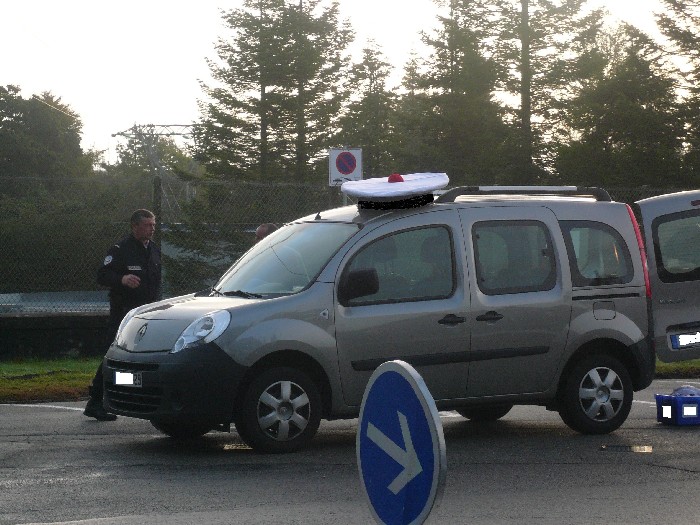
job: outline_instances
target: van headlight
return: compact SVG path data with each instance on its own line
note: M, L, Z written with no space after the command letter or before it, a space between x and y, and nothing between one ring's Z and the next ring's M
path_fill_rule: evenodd
M230 313L226 310L219 310L207 314L191 323L182 333L177 340L170 353L176 353L186 348L194 347L200 345L213 341L221 335L229 325L231 318Z
M129 310L122 320L118 328L117 332L115 336L114 341L116 341L118 346L123 346L123 344L120 344L121 335L125 327L129 322L135 315L138 308L139 307Z

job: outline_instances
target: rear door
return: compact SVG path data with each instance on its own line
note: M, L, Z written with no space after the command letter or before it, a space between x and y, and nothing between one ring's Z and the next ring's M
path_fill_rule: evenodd
M567 271L566 263L557 256L565 252L564 241L555 215L546 207L500 207L460 209L460 217L470 245L468 260L472 304L467 317L471 330L470 366L468 396L475 397L543 392L551 387L566 344L571 311L571 288L563 285L562 271Z
M637 201L641 213L647 248L647 254L652 293L652 309L653 327L657 354L662 361L669 362L700 358L700 190L665 195Z

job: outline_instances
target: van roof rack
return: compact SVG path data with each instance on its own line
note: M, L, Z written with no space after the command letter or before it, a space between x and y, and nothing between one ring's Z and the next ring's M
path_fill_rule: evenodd
M518 195L547 196L554 195L584 197L593 197L597 201L603 201L610 202L612 199L607 191L601 188L595 187L569 186L462 186L448 190L437 198L435 202L439 203L454 202L457 197L464 195Z

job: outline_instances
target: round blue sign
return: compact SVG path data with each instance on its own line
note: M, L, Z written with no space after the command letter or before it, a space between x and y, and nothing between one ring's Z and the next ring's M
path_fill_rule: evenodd
M446 453L441 421L433 399L420 375L409 364L399 361L392 361L382 365L374 372L365 390L358 427L357 442L357 457L361 480L374 517L381 524L422 524L429 514L443 486L446 475Z

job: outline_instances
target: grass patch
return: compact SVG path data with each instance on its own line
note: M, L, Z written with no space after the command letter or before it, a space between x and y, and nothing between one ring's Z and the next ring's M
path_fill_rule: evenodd
M657 378L672 379L696 379L700 378L700 359L671 363L664 363L657 360L656 375Z
M0 362L0 403L17 402L64 401L75 401L87 398L89 386L101 360L101 356L92 358L70 358L50 360L33 358L3 362Z
M50 360L33 358L13 361L0 362L0 403L15 403L83 400L87 398L89 386L102 357L91 358L70 358ZM700 379L700 359L675 363L665 363L657 361L656 377L668 379Z

